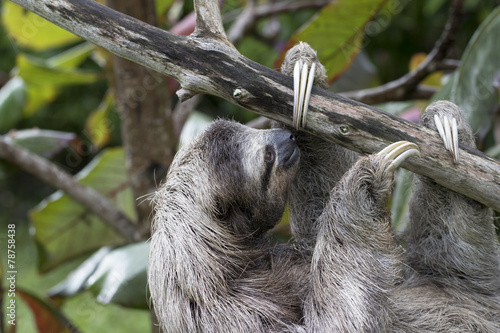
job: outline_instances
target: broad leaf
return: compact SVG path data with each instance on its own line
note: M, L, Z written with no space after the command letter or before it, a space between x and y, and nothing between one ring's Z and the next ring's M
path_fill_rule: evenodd
M9 1L2 2L2 19L5 29L11 38L13 38L20 46L36 50L44 50L67 45L81 40L81 38L55 25L35 14Z
M485 130L491 126L491 118L498 100L498 92L493 83L500 74L500 44L497 39L500 34L500 7L497 7L484 21L474 34L467 46L458 68L446 85L435 95L434 99L446 99L451 101L460 106L463 110L474 131Z
M413 188L413 174L407 170L401 168L398 171L393 192L392 199L391 209L392 227L395 232L400 233L406 229L408 222L409 202Z
M112 303L120 304L128 307L149 309L147 299L147 267L149 248L149 243L140 243L125 246L111 251L108 247L103 248L97 252L83 263L63 281L49 291L50 297L70 297L83 290L90 289L97 297L98 301L105 304Z
M77 45L46 60L47 67L52 68L60 69L65 68L76 68L82 63L92 54L95 49L94 45L88 42L84 42Z
M289 40L285 49L278 58L274 66L279 67L283 61L286 51L299 42L302 41L309 43L312 48L316 50L320 61L326 68L329 81L334 81L345 70L346 70L360 50L363 40L365 26L385 4L388 0L362 0L358 1L344 0L338 0L324 7L319 13L308 22Z
M49 197L45 199L30 212L33 229L34 237L39 249L39 268L43 272L53 268L63 262L108 245L119 245L124 243L122 237L113 229L96 216L92 214L61 191L57 191ZM105 196L134 221L135 219L135 207L132 194L127 182L123 149L119 148L112 148L104 151L100 154L75 177L83 184L91 187Z
M76 135L72 133L37 129L24 129L26 130L13 131L9 133L8 137L10 141L31 151L32 152L47 158L49 158L60 152L64 148L68 146L70 142L76 139Z
M156 0L155 3L155 8L157 16L161 17L165 16L166 11L171 7L174 2L174 0Z
M45 62L29 58L22 54L17 56L16 62L19 76L22 77L26 85L26 89L28 100L25 109L25 115L30 115L41 106L54 100L61 89L68 85L82 84L86 84L95 82L101 78L100 74L96 73L91 73L65 66L61 66L58 68L52 67ZM48 63L50 64L50 58Z
M99 107L90 114L86 121L85 127L86 131L90 138L93 144L99 148L101 148L108 143L111 137L111 130L112 130L109 118L109 114L112 108L114 101L114 97L112 93L108 92L103 99Z
M14 77L7 82L0 90L0 133L4 133L16 126L18 122L22 117L22 112L25 101L25 85L23 79L18 77Z

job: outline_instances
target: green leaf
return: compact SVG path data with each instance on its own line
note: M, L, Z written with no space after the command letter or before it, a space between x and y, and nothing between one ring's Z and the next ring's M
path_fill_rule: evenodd
M49 291L50 297L70 297L84 290L89 289L96 295L98 301L105 304L114 303L129 307L136 308L148 309L147 297L147 267L149 248L149 243L139 243L121 247L111 251L108 247L102 248L83 263L63 281Z
M500 34L500 7L496 7L484 21L476 31L469 42L465 50L459 66L457 70L439 92L434 96L433 100L442 99L446 99L451 101L460 106L463 110L474 131L485 130L491 126L491 121L492 113L496 108L498 101L498 92L493 83L496 77L500 72L500 43L498 43L498 37Z
M35 14L9 1L2 2L2 19L5 29L10 37L23 47L39 51L67 45L82 40L81 38L55 25Z
M22 112L25 101L25 85L23 79L18 77L14 77L7 82L0 90L0 133L4 133L16 126L18 122L22 117Z
M487 155L497 159L500 159L500 144L498 144L490 148L485 152Z
M46 63L37 60L33 58L29 58L21 53L17 58L18 75L22 77L29 85L30 83L37 84L49 84L58 87L62 87L66 85L83 84L93 83L100 78L100 73L90 72L76 69L66 66L62 66L52 67Z
M173 4L174 0L156 0L155 3L155 8L157 16L163 16L166 12L171 6Z
M29 292L18 288L16 288L16 292L30 308L32 312L39 332L58 332L62 333L79 332L77 328L65 317L63 313L52 305Z
M47 271L66 261L77 257L105 246L111 246L125 244L123 238L113 229L96 216L92 214L61 191L58 191L45 199L30 212L30 216L33 226L34 238L39 250L39 269L43 272ZM135 205L126 174L124 153L122 148L112 148L104 151L95 157L93 161L80 171L76 177L81 183L94 189L108 198L131 219L135 221Z
M92 54L95 48L90 42L85 42L58 54L50 58L46 61L47 67L52 68L75 68L79 66L83 62Z
M64 132L48 130L34 129L28 129L24 130L14 131L8 134L9 140L17 145L18 145L46 158L49 158L60 152L62 149L68 146L70 142L76 139L76 135L73 133Z
M66 66L69 60L67 59L63 62L64 66L56 61L52 61L52 64L30 58L20 53L16 59L18 75L23 78L27 88L27 104L24 111L25 115L29 116L41 106L54 100L61 89L68 85L87 84L95 82L101 78L101 74L76 69ZM54 63L59 66L54 67Z
M413 187L413 173L401 168L398 171L395 182L395 185L392 196L391 213L392 223L392 227L395 232L400 233L406 229L408 222L409 200L410 199Z
M85 125L86 131L90 138L93 144L99 148L101 148L108 143L111 137L111 133L112 129L111 123L109 119L109 114L111 110L114 103L114 97L112 93L108 91L102 101L98 108L91 113L87 119Z
M287 46L280 56L278 62L280 65L284 59L286 51L294 45L301 41L309 43L311 47L317 51L319 60L326 68L329 81L332 81L339 77L342 72L346 70L360 50L363 40L365 26L385 4L388 0L362 0L358 1L346 0L338 0L326 6L297 32L292 37L287 44Z

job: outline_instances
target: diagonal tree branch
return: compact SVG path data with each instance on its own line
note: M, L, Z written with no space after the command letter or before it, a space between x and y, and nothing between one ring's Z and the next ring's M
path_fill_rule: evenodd
M198 34L188 37L178 36L151 26L88 0L11 0L27 9L72 32L114 53L177 79L185 91L216 95L251 111L291 125L293 98L293 79L254 62L244 57L219 36L213 40L206 34ZM313 88L306 131L359 152L370 153L378 151L394 141L405 140L417 143L422 153L408 160L403 166L413 172L428 176L440 184L474 199L500 211L500 162L493 159L476 150L461 145L461 163L454 165L449 154L443 146L437 133L371 107L318 88ZM220 15L207 20L220 19Z
M127 240L131 242L139 241L141 237L134 223L130 220L112 203L106 198L91 188L83 185L76 181L71 174L69 174L51 162L14 144L9 143L5 136L0 136L0 158L4 159L18 166L56 188L62 190L74 200L99 217L107 224L118 232Z

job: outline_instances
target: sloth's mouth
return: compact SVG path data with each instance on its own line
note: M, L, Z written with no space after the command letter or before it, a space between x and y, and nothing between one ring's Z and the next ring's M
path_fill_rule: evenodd
M287 169L296 164L298 161L300 157L300 152L297 146L296 146L288 152L287 153L283 158L281 162L282 165Z

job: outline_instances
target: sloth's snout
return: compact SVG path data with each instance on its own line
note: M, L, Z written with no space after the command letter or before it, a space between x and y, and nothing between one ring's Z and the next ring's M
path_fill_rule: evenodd
M300 153L298 148L296 142L295 136L288 130L283 129L275 132L272 138L275 148L277 155L277 159L278 165L283 167L288 168L294 165L299 161Z

